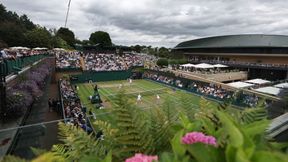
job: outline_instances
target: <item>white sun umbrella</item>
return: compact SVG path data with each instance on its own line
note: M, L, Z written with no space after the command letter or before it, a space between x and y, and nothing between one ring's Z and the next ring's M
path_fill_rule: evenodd
M30 49L30 48L18 46L19 47L10 47L11 50L26 50Z
M37 48L33 48L33 50L46 50L48 48L35 47Z
M229 66L221 64L220 64L217 64L213 65L214 67L219 68L224 68Z
M65 49L61 48L55 48L52 50L61 51L65 51Z
M187 67L187 64L181 64L183 65L179 65L182 67Z
M188 63L186 64L179 65L182 67L194 67L196 65Z
M201 64L194 65L195 68L206 69L214 68L214 66L209 64L203 63L199 63Z
M196 65L189 63L185 65L188 67L194 67Z

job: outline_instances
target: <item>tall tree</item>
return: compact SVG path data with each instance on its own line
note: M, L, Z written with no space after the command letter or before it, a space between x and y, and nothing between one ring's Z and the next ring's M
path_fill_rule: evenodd
M20 21L24 27L28 30L32 30L37 27L36 26L27 16L28 15L23 14L25 15L20 16L19 20L20 18Z
M67 28L65 28L61 27L57 32L56 35L58 36L67 42L67 44L71 46L72 47L74 47L75 41L75 36L73 32L74 31L72 31Z
M102 31L97 31L93 33L92 32L89 39L92 43L96 44L100 44L103 47L107 47L112 46L112 44L111 39L109 33Z
M52 38L51 34L46 28L38 27L30 31L29 31L25 34L27 42L27 46L32 48L33 47L44 47L51 48L52 46Z
M26 31L14 22L5 22L0 24L0 36L3 41L9 45L7 46L19 46L24 44L25 42L25 38L23 34Z

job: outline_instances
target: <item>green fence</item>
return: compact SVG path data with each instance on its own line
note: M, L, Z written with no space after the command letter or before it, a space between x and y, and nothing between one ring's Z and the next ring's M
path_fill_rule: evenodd
M123 71L103 71L99 72L91 71L92 72L86 71L81 74L75 75L70 75L71 80L72 84L83 83L91 81L94 82L108 81L119 80L124 80L128 78L132 75L132 71L130 68L129 70Z
M32 64L39 60L48 56L48 55L44 54L46 55L36 55L32 56L22 57L15 59L8 60L4 60L4 64L2 64L1 69L1 73L5 75L6 76L13 73L21 70L22 68Z
M57 67L56 70L56 72L78 72L82 71L82 69L78 67L67 67L61 68Z

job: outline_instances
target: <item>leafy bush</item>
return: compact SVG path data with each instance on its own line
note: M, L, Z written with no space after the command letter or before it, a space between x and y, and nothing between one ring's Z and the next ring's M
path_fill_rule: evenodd
M168 60L164 58L159 59L157 61L157 65L161 67L168 66Z
M31 106L31 105L33 101L33 97L28 93L24 91L16 90L11 90L7 92L7 106L6 117L9 118L16 118L22 116L26 111L29 106Z
M44 64L37 66L33 67L30 71L23 75L19 81L20 83L15 85L15 86L10 88L7 92L7 106L6 117L9 119L14 119L20 117L26 112L27 108L31 106L34 100L41 96L43 93L42 89L44 85L46 79L50 72L51 66L51 60L49 60Z
M165 101L163 105L159 106L155 105L152 109L144 111L128 100L125 96L123 90L116 96L114 108L110 110L108 121L97 120L94 124L94 128L98 131L103 132L104 140L89 135L79 128L69 125L59 124L62 144L54 146L51 152L45 154L50 156L45 160L59 158L66 161L88 161L107 162L118 161L145 160L149 162L153 160L161 162L256 162L280 162L287 161L288 155L282 152L283 148L287 148L287 144L281 144L270 141L265 137L265 130L271 121L259 116L255 119L249 117L260 113L263 117L261 108L245 110L241 113L228 111L229 105L218 107L209 103L204 98L200 102L200 107L196 108L183 97L182 104L178 104L171 98Z

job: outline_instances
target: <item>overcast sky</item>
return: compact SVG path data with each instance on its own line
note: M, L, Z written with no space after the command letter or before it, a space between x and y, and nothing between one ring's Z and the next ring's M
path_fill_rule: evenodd
M76 37L82 40L89 39L90 33L99 30L107 31L110 35L113 43L121 45L133 45L137 44L159 46L173 47L182 41L203 37L228 34L245 34L249 33L272 34L288 34L288 6L287 1L283 0L185 0L72 0L67 26L75 33ZM69 0L0 0L6 7L9 10L15 11L19 14L27 14L33 22L50 28L58 28L64 25L65 17Z

